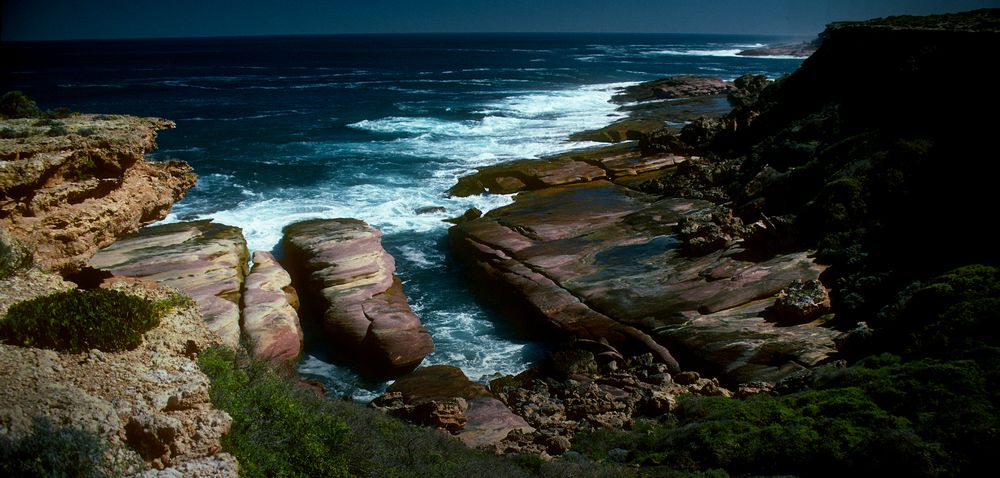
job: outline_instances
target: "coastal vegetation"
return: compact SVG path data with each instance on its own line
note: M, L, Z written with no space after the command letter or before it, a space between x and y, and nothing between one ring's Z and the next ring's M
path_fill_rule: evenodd
M586 460L578 461L543 462L530 456L502 457L469 448L445 433L409 424L401 420L347 401L328 400L314 390L278 373L266 362L250 358L247 354L216 346L201 352L198 365L211 379L211 397L214 405L229 413L233 419L233 426L222 442L224 451L230 452L239 459L241 477L290 476L415 476L464 477L480 475L485 472L495 477L559 476L590 477L631 475L630 471L614 466L602 466Z
M125 460L117 459L110 451L108 443L96 435L70 426L56 426L49 418L35 417L32 422L32 434L16 440L0 434L0 475L13 478L36 477L116 478L126 476L129 463Z
M961 93L937 99L920 95L949 80L941 72L965 78L986 77L962 35L953 36L940 25L957 20L940 18L831 26L819 51L794 74L775 82L751 75L734 82L733 112L721 118L697 119L682 131L641 133L640 156L688 155L651 180L629 182L634 173L616 178L663 202L697 200L704 206L682 217L632 213L627 218L636 229L661 227L684 248L676 261L697 261L732 247L746 263L760 263L783 253L798 253L817 269L813 280L783 280L781 293L749 297L752 305L779 295L769 307L720 318L717 333L694 346L667 335L655 336L659 349L714 354L724 367L698 369L684 355L669 368L631 342L609 345L607 337L648 337L601 315L602 338L569 342L573 350L550 353L551 371L538 368L479 387L510 412L548 421L549 428L509 434L524 439L523 448L495 448L507 457L471 449L445 431L419 427L352 402L336 400L242 348L204 347L185 337L183 357L189 369L192 356L208 379L211 404L233 418L219 444L239 461L240 476L841 476L845 475L964 476L989 468L1000 437L1000 259L983 228L982 206L992 204L989 123L940 122L939 118L973 118L987 100ZM0 342L78 353L96 349L112 352L135 348L170 308L196 305L183 295L154 302L110 289L74 289L13 304L0 324ZM107 463L107 445L94 435L36 418L30 436L16 440L0 437L0 473L7 475L115 476L115 463ZM794 346L744 354L720 346L718 336L737 342L762 342L746 324L752 320L782 331L807 325L829 337L829 355L804 364ZM56 113L43 113L24 95L14 91L0 99L1 115L24 118L21 130L1 129L4 138L25 134L61 136L69 132ZM495 167L459 188L473 195L509 176L516 189L550 187L527 179L524 162ZM25 245L1 236L0 279L33 266ZM753 355L745 364L776 371L774 383L723 381L724 368ZM957 24L993 32L973 39L977 46L996 46L997 14ZM651 240L638 250L630 243L617 248L620 258L662 254L665 242ZM709 276L721 294L738 293L723 266L690 275ZM65 167L60 178L87 181L95 164L91 156L79 156L78 167ZM613 168L589 156L574 167L601 169L592 177L570 174L573 189ZM731 306L690 310L674 307L699 318L716 319ZM512 227L497 229L521 242L538 235L536 230ZM790 291L800 293L805 308L780 302ZM142 456L153 466L169 466L159 451ZM602 268L599 287L621 278ZM568 299L579 311L599 302ZM634 323L665 311L649 307ZM676 326L646 326L651 335ZM663 295L662 282L651 281L653 293ZM515 205L527 209L532 196L525 195ZM903 42L895 38L900 28L911 28ZM937 46L964 53L934 54ZM448 414L455 429L466 425ZM289 290L272 292L288 301ZM730 330L720 327L749 318ZM80 137L95 131L78 127ZM524 269L517 280L537 271ZM871 77L858 79L858 67Z
M0 340L10 344L78 353L96 349L107 352L114 352L135 348L142 340L142 334L159 324L160 318L174 304L172 300L156 302L115 290L107 289L79 290L72 289L16 303L10 307L4 320L0 322Z

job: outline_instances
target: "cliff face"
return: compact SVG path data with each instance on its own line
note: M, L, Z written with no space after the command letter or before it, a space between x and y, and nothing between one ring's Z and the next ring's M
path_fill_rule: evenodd
M77 270L100 248L109 245L118 237L134 232L140 227L164 218L173 204L195 184L196 177L187 164L177 161L158 163L146 161L143 155L155 149L155 132L173 126L172 122L160 119L119 116L76 115L62 120L10 119L2 121L3 138L0 142L0 226L8 230L11 235L33 248L37 264L48 270L70 272Z
M222 452L221 438L230 430L231 418L225 411L214 408L209 398L209 378L197 368L196 359L199 351L219 342L218 338L203 322L197 310L190 306L176 306L163 317L159 325L145 334L142 342L136 349L119 352L105 352L95 349L81 353L58 352L51 350L0 344L0 436L15 439L32 434L32 418L44 418L60 426L72 426L101 438L123 465L128 464L130 473L148 473L141 476L231 477L238 476L238 464L232 455ZM52 274L35 270L0 281L0 321L13 303L75 287ZM152 300L168 299L172 292L162 287L121 282L109 287Z
M1000 10L982 10L953 16L900 17L831 25L823 35L820 49L793 74L761 91L756 100L740 106L723 119L696 121L681 134L687 138L706 138L700 145L712 154L714 171L729 171L701 183L725 191L736 215L748 223L768 218L770 228L756 236L758 250L817 247L820 260L832 266L823 281L833 288L834 307L845 322L870 321L910 282L974 262L996 263L1000 258L983 229L981 206L995 202L992 191L996 170L992 141L996 123L991 114L1000 106L1000 97L977 85L993 75L990 54L1000 46ZM680 180L674 176L661 184Z

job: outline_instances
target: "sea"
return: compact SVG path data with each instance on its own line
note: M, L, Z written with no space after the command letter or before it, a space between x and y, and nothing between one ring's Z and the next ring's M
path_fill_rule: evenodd
M672 75L709 75L731 80L748 72L776 78L796 70L802 57L738 57L741 49L806 40L801 38L690 34L424 34L173 39L19 43L2 43L0 91L22 90L46 109L64 107L80 112L164 117L176 122L177 128L161 132L152 160L180 159L192 164L200 180L174 208L164 222L208 219L242 228L251 250L276 250L283 226L303 219L351 217L362 219L384 232L383 245L394 257L410 304L434 339L435 350L423 363L457 365L473 380L485 381L497 374L516 374L540 360L546 351L539 337L526 336L469 291L461 267L448 252L446 220L474 207L486 211L510 203L513 198L497 194L455 199L445 193L459 177L483 166L516 159L531 159L595 144L567 140L569 133L602 127L624 116L609 100L620 87ZM385 390L386 382L360 376L350 366L330 360L322 334L307 326L307 344L298 370L304 377L322 381L330 394L367 402Z

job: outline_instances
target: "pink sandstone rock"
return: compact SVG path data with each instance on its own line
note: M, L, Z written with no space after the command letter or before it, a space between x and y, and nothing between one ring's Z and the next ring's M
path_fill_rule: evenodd
M292 288L290 276L269 252L257 251L253 254L253 267L247 277L243 293L243 310L242 329L249 341L252 352L256 357L280 364L293 364L301 353L303 336L297 312L293 304L297 305L296 290Z
M194 299L210 329L220 336L225 344L234 348L238 346L240 335L240 301L242 285L246 274L248 254L246 243L239 228L217 224L207 220L145 227L137 234L120 240L97 253L89 262L91 267L106 270L119 276L149 279L178 290Z
M397 375L414 369L433 348L431 338L406 302L401 283L394 273L394 260L381 246L381 233L362 221L354 219L308 220L285 227L283 243L290 268L306 283L298 288L307 302L310 297L323 311L323 324L335 348L355 359L359 366L379 375Z
M706 201L650 196L601 179L519 193L514 203L452 228L449 232L456 250L492 297L513 316L520 317L553 337L604 339L618 349L631 354L649 351L674 370L678 365L667 349L676 349L734 381L775 380L799 368L820 364L835 352L835 331L809 323L785 327L763 318L757 309L749 305L772 297L795 280L815 280L822 270L806 253L780 254L764 261L747 260L739 243L697 258L683 254L673 228L680 218L711 205Z

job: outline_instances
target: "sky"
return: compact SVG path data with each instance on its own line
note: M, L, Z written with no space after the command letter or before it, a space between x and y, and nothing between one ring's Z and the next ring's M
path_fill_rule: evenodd
M1000 0L759 0L300 0L3 0L1 39L7 41L316 34L458 32L621 32L654 33L717 33L813 36L831 21L856 20L892 15L941 13L1000 6Z

